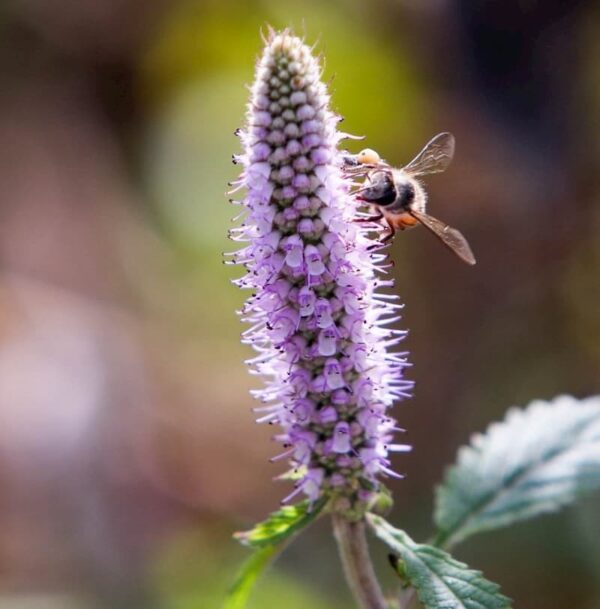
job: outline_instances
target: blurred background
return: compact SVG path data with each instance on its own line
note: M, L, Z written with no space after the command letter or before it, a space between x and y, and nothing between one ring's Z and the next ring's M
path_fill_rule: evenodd
M240 147L232 131L241 124L263 26L292 26L324 54L335 110L345 116L344 130L361 135L394 165L407 162L437 131L450 130L457 136L457 155L451 170L428 181L431 212L466 233L479 261L474 269L462 264L422 229L398 236L392 247L398 291L406 305L402 326L408 329L416 396L394 411L415 450L394 463L408 478L393 485L396 504L390 519L421 541L431 534L432 489L462 443L512 406L566 392L581 397L600 392L600 10L596 2L548 0L291 1L175 0L3 0L0 9L0 609L206 609L217 607L246 551L230 539L232 530L248 526L276 507L288 488L270 481L282 468L266 461L274 452L269 429L254 424L240 323L234 312L245 296L229 283L240 271L222 265L221 252L232 248L225 235L236 210L226 203L226 182L237 174L229 159ZM562 513L470 540L455 553L499 583L520 609L600 608L600 521L597 495ZM327 523L323 521L300 538L261 582L251 608L330 609L351 606ZM383 546L372 547L386 583L392 584Z

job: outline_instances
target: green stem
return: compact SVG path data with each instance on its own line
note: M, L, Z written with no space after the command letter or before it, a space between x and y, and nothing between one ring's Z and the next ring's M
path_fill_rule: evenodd
M334 534L336 539L346 578L349 586L357 602L362 609L389 609L375 575L368 550L365 532L365 521L352 522L340 515L334 514L333 519Z

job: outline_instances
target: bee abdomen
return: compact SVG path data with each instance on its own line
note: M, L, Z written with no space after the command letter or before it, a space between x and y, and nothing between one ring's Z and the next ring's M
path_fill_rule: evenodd
M389 224L396 230L403 230L414 226L419 222L411 214L407 212L395 213L391 213L387 211L384 211L384 215Z

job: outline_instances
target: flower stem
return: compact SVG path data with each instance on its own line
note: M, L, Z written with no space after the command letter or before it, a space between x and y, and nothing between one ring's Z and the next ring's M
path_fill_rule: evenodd
M346 578L349 586L357 602L362 609L387 609L388 606L375 575L369 554L365 533L365 525L364 521L352 522L340 515L334 514L333 519L334 534L336 539Z

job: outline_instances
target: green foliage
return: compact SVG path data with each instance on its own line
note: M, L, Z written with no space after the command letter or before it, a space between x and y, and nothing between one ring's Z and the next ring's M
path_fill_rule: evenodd
M246 561L242 566L237 576L226 597L223 609L244 609L254 585L261 574L283 548L275 545L267 545L254 552Z
M510 600L499 592L499 586L485 579L479 571L470 569L463 563L456 560L443 550L427 545L417 544L403 531L396 529L380 517L370 514L367 518L376 535L400 556L402 560L394 559L393 564L406 584L406 579L415 589L420 602L428 609L508 609L511 605Z
M264 521L257 524L249 531L235 533L234 537L244 545L256 548L275 545L302 529L318 516L328 500L322 498L310 507L310 502L307 500L292 506L285 506L273 513Z
M292 506L285 506L269 515L267 519L259 523L250 531L234 533L234 537L244 545L257 549L242 567L229 591L222 609L244 609L253 587L260 575L284 548L284 543L301 530L317 517L327 503L327 499L323 498L317 502L312 504L307 500Z
M374 496L369 505L368 511L380 515L386 515L391 511L394 502L393 497L389 489L385 485L381 484L378 492Z
M448 470L445 481L437 490L435 518L438 529L435 545L449 547L475 533L500 527L546 512L552 512L571 502L583 492L600 486L600 396L580 401L572 397L562 396L551 402L535 401L526 409L511 409L504 422L492 424L486 434L475 435L470 445L460 449L457 463Z
M149 605L167 609L238 609L244 606L238 576L235 585L231 585L244 559L249 558L252 552L225 541L230 535L231 522L227 521L212 520L199 528L196 523L181 529L166 539L160 550L151 556L148 571L149 597L157 600ZM248 609L272 609L281 606L281 599L285 597L285 609L338 609L339 604L327 596L325 591L314 585L313 580L274 564L285 545L271 546L275 552L259 573L261 579L249 590L251 596L247 604ZM231 597L224 606L224 600L228 590Z

